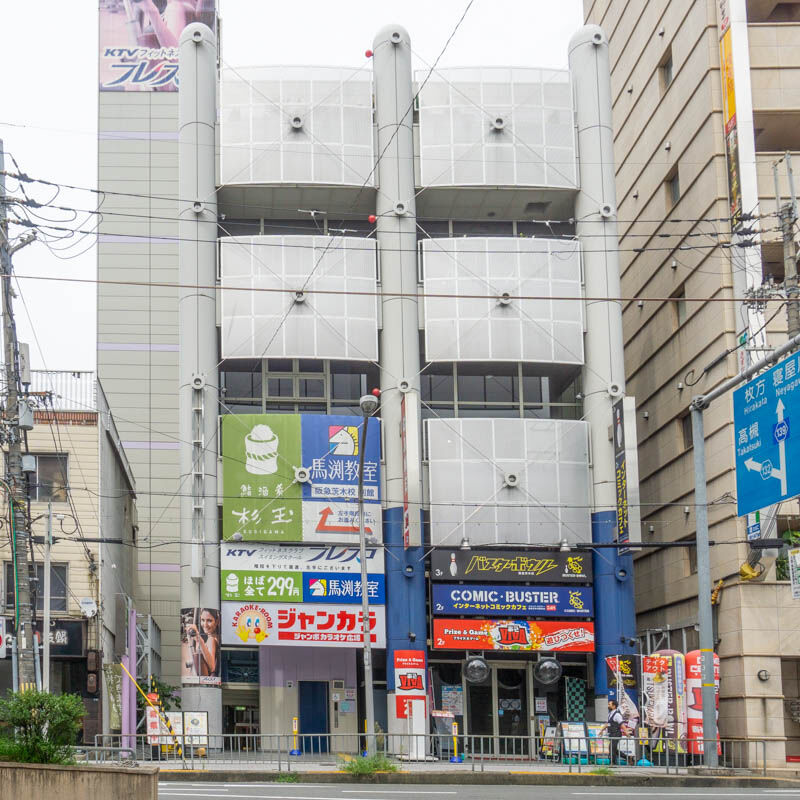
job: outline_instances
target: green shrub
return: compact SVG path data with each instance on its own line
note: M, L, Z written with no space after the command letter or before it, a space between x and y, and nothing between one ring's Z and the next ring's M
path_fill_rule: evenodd
M282 773L277 776L276 782L281 783L297 783L299 780L299 774L292 772L287 773Z
M594 775L614 775L614 771L606 766L598 766L589 772L589 774Z
M72 747L76 741L82 718L86 713L81 697L69 694L54 695L34 690L10 693L0 701L0 760L25 763L64 764L73 762Z
M353 775L369 775L379 772L396 772L398 767L383 754L376 754L369 757L360 756L341 763L341 770Z

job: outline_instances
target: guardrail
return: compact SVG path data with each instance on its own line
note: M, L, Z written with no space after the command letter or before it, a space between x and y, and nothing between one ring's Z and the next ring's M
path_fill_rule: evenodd
M484 771L502 766L517 768L521 766L558 766L566 772L590 772L601 767L643 769L670 774L686 773L690 768L703 766L703 749L715 745L711 740L644 739L601 737L564 737L422 734L399 734L377 733L370 737L374 751L399 764L418 762L442 762L465 765L473 771ZM337 763L363 754L366 750L366 734L256 734L162 735L138 734L130 737L119 734L100 734L95 737L95 756L104 759L106 753L127 753L138 761L176 768L219 769L236 766L284 771L303 769L304 764ZM717 743L720 769L766 775L766 741L753 739L719 739Z

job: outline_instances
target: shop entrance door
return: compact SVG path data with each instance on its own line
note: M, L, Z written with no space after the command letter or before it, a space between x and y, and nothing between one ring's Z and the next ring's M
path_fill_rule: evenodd
M299 707L299 727L301 735L301 749L303 753L323 753L328 752L328 736L312 734L329 734L328 695L328 683L324 681L298 681Z
M481 754L510 757L528 755L530 746L530 729L527 668L523 666L503 665L494 664L490 676L484 684L466 684L468 733L474 738L470 743L477 757Z

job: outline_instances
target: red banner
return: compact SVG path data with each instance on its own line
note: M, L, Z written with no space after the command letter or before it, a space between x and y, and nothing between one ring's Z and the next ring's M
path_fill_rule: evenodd
M433 619L433 647L437 649L560 651L594 652L594 624L590 622L567 622L551 621Z

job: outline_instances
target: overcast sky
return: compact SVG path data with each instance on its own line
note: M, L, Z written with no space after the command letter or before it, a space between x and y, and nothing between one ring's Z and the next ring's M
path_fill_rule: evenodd
M0 137L25 174L63 184L92 188L96 186L97 44L97 10L95 0L40 0L3 4L3 22L0 26ZM419 69L435 60L466 6L468 0L406 0L402 3L379 0L299 0L274 3L263 0L219 0L223 24L223 60L230 65L290 64L360 66L378 28L395 21L408 29ZM568 39L581 24L581 0L476 0L438 65L498 65L566 68ZM16 304L20 340L30 342L34 368L87 370L95 368L95 287L90 284L20 279L21 296ZM64 248L55 254L40 242L28 246L14 255L14 269L19 275L95 278L96 254L91 236L75 237L52 247ZM55 204L89 210L96 206L97 196L85 191L61 191ZM63 211L41 210L59 225L91 229L97 220L84 213L74 220ZM49 200L55 190L32 187L28 191L39 201ZM18 197L19 186L9 179L8 193ZM26 311L26 305L34 322L38 347ZM6 170L15 171L7 154Z

